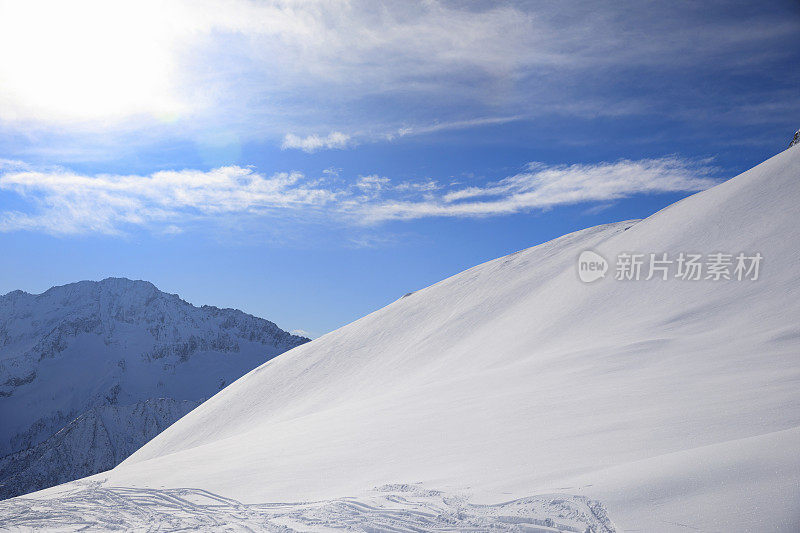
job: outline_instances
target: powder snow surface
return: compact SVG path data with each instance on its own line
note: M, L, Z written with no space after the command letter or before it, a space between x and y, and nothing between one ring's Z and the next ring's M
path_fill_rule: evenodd
M409 483L468 496L476 503L495 504L533 495L560 493L602 502L618 530L665 531L798 531L800 521L800 148L793 147L732 180L668 207L647 219L591 228L476 267L407 296L347 326L279 356L241 378L173 425L113 470L82 482L141 490L203 489L250 506L265 502L331 501L391 483ZM605 279L586 285L577 278L576 263L580 252L590 248L613 262L619 252L665 253L761 253L764 258L758 281L617 281L610 270ZM83 487L73 484L33 495L43 501Z

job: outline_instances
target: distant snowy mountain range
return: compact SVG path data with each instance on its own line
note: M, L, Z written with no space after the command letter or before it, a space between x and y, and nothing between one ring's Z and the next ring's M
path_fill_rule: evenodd
M85 281L52 288L38 295L15 291L0 297L0 499L22 494L112 468L161 431L228 384L269 359L309 340L283 331L273 323L235 310L204 306L198 308L172 294L164 293L148 282L111 278L99 282Z

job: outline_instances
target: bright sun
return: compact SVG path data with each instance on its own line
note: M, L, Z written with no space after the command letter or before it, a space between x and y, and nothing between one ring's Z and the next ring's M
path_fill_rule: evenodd
M139 114L165 116L175 114L179 107L172 94L174 65L168 17L152 2L118 2L99 0L84 0L75 2L53 1L0 0L0 119L11 120L85 121L117 119Z

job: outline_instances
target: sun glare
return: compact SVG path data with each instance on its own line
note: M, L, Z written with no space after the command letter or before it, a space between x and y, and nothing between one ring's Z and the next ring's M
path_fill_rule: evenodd
M0 119L9 120L84 121L113 120L140 114L163 116L175 114L179 107L172 94L173 74L172 55L168 17L158 10L158 5L150 2L127 3L96 0L75 2L47 1L0 1Z

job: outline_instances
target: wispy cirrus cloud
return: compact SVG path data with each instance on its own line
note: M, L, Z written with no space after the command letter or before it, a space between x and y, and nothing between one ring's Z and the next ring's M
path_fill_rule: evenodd
M656 159L624 160L594 164L550 165L529 162L525 171L485 185L450 189L437 196L428 196L423 199L394 201L389 200L366 207L362 213L366 220L376 222L433 217L483 217L510 214L565 205L602 202L606 203L640 194L701 191L715 185L719 181L709 176L714 172L705 162L690 161L673 156Z
M633 195L700 191L718 183L708 162L688 160L670 156L664 158L567 165L527 164L523 171L496 181L473 186L445 185L429 178L395 183L389 178L378 174L361 176L342 186L338 177L310 178L299 172L280 172L267 176L250 167L230 166L207 170L160 171L147 175L84 175L63 169L35 170L18 168L0 174L0 191L18 195L28 209L0 211L0 231L36 231L54 234L122 234L130 227L141 227L165 234L182 232L184 226L199 223L218 223L241 219L268 224L270 220L289 217L306 218L310 215L342 225L374 225L382 222L437 217L477 217L498 216L575 204L607 204Z
M378 133L372 132L348 134L337 131L333 131L326 135L313 134L302 137L291 133L285 135L281 146L282 150L291 149L299 149L308 153L329 149L337 149L352 148L362 144L396 140L405 137L424 135L443 131L458 130L484 126L501 125L530 118L523 115L508 116L487 117L465 120L446 121L442 122L438 121L428 124L406 125Z
M443 131L466 129L475 127L486 126L499 125L526 119L531 117L521 114L508 116L486 117L439 122L434 122L430 124L422 124L414 126L403 126L380 137L390 140L397 138L416 135L421 135Z
M244 140L258 139L309 152L447 130L490 125L557 114L583 117L656 114L694 117L698 109L732 123L783 119L793 107L791 72L782 88L790 97L768 87L742 95L728 82L731 73L760 75L764 62L793 54L800 24L782 8L711 0L699 6L689 3L588 5L584 2L509 2L385 1L378 10L369 0L215 0L162 2L152 0L105 2L100 0L0 2L0 48L16 50L0 57L0 122L5 130L51 134L51 142L31 147L56 153L82 149L88 161L132 143L156 143L164 138L194 139L223 128ZM748 113L748 106L774 101L775 108ZM696 92L698 76L706 89ZM719 98L720 92L737 98Z

